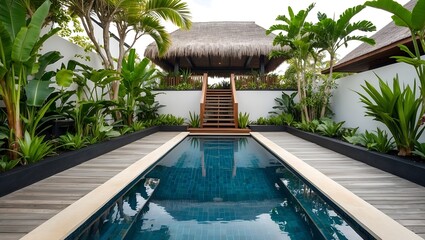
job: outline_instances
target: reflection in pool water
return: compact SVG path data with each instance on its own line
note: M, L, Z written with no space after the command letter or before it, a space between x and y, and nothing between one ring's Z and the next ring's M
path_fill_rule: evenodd
M161 160L145 177L150 181L156 181L146 192L147 183L136 185L107 212L107 219L97 221L102 225L93 227L78 238L86 239L213 239L360 239L357 233L327 204L301 181L281 164L277 159L254 140L246 137L237 138L188 137ZM146 205L141 209L146 200L152 194ZM150 179L160 179L160 183L155 180Z

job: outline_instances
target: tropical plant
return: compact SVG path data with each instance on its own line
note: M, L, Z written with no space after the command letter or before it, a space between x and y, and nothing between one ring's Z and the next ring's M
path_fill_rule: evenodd
M137 117L139 121L142 121L150 119L154 119L158 117L159 115L158 110L166 105L162 105L157 101L156 100L153 104L149 104L149 102L140 102L137 113Z
M44 136L37 136L33 137L26 131L23 139L18 139L19 149L19 154L21 157L21 162L25 165L29 163L35 163L43 159L47 156L53 154L55 150L55 148L52 142L48 140L44 140Z
M395 148L395 144L392 137L388 137L388 134L384 131L378 128L375 132L376 133L366 131L364 135L365 141L365 145L369 150L373 150L384 153L387 153Z
M139 62L137 61L135 49L131 49L127 59L123 59L123 66L121 74L122 78L121 82L121 86L119 94L119 100L121 107L121 112L123 116L124 124L131 125L135 119L138 111L138 107L142 104L149 105L153 105L155 95L152 94L151 90L155 83L156 77L156 69L150 65L150 60L146 58Z
M25 87L26 105L25 103L26 113L20 114L25 124L25 130L28 131L31 137L36 136L36 133L42 123L47 121L56 117L55 115L45 118L46 113L51 109L49 108L57 102L55 101L67 93L56 94L55 96L51 97L53 92L54 92L56 88L49 86L53 83L51 79L56 73L52 71L45 72L47 66L56 62L63 57L56 51L52 51L40 56L38 60L38 71L33 75L33 79L29 81Z
M241 128L247 128L247 127L249 123L249 114L245 112L246 113L243 113L239 112L238 119L238 127Z
M189 123L188 121L189 126L195 128L199 128L200 126L200 118L199 114L194 113L192 114L189 110Z
M307 33L307 26L309 25L306 21L307 16L314 6L314 4L310 4L306 10L301 10L295 15L291 7L288 7L289 18L284 15L280 15L275 19L284 23L273 25L265 32L268 34L278 31L278 35L274 38L273 45L279 45L283 50L273 50L270 57L279 57L281 56L293 58L293 60L297 69L296 73L297 75L297 89L301 104L306 97L306 73L305 71L308 59L311 55L313 51L313 45L311 40L311 36ZM302 105L302 119L310 123L310 119L306 105ZM288 46L292 49L289 51L283 49ZM282 34L286 31L286 35Z
M282 96L279 98L275 98L274 101L278 104L274 106L273 105L273 109L279 110L279 112L275 111L269 112L274 114L287 113L294 115L293 116L297 114L296 105L294 100L297 95L297 92L294 92L290 94L290 95L284 92L282 92Z
M295 124L295 127L300 129L304 131L313 132L313 133L317 131L317 127L318 127L320 123L319 120L315 119L309 122L305 121L299 122Z
M10 160L6 155L2 155L1 157L0 155L0 172L4 172L12 169L17 166L20 160L18 159L14 160Z
M160 55L164 54L170 45L169 35L164 26L162 20L168 20L179 27L187 29L191 27L190 14L187 4L179 0L127 0L119 1L91 0L87 1L73 0L67 1L60 1L79 17L88 36L94 45L95 51L99 54L106 69L113 69L115 65L115 60L111 52L110 37L110 26L115 25L119 38L117 62L116 70L120 73L122 60L127 53L142 36L146 34L152 37L156 43L158 47ZM92 15L96 15L103 30L102 34L103 46L98 42L92 20ZM119 82L115 81L112 85L111 99L118 99L119 87ZM131 35L130 47L126 49L125 44ZM134 32L129 36L128 32Z
M289 125L287 126L292 126L295 122L294 116L292 114L288 113L282 113L281 116L284 124Z
M185 119L181 117L177 117L171 114L160 114L158 118L145 121L144 123L145 123L147 127L156 126L166 126L164 125L171 126L176 126L183 125L185 120Z
M75 150L80 149L87 146L89 144L89 140L86 136L82 136L77 134L73 134L68 132L65 134L60 136L59 139L60 147L67 150Z
M413 47L413 53L406 45L400 45L399 48L409 56L398 56L394 57L397 61L406 63L414 67L418 76L420 83L420 88L422 107L420 114L422 116L425 112L425 62L421 57L421 56L425 50L425 19L424 15L425 9L425 0L417 0L415 5L412 10L405 8L397 2L393 0L376 0L365 2L365 5L371 7L378 8L393 14L392 18L395 24L400 27L404 27L410 30Z
M415 150L412 152L416 155L422 158L423 159L425 159L425 143L421 143L417 142L415 144Z
M412 90L411 86L406 86L401 90L398 77L397 75L394 79L392 88L380 78L377 76L379 80L379 90L366 81L364 86L362 86L366 94L359 93L361 102L365 104L366 112L366 116L370 116L374 118L374 120L381 122L388 128L392 135L399 151L398 155L403 156L411 155L411 153L414 149L414 145L424 130L419 123L420 108L422 99L416 99L416 83Z
M326 118L320 120L320 124L318 125L316 130L321 134L325 136L332 137L338 137L342 135L342 127L345 122L344 121L340 122L337 123L330 119L326 119Z
M324 81L323 88L322 105L319 118L325 117L326 108L330 97L332 86L334 85L333 72L333 68L336 58L337 51L343 46L347 46L348 42L355 40L371 44L376 43L373 39L365 36L353 35L353 33L358 33L359 31L368 32L375 31L376 27L369 21L364 20L351 23L350 22L355 16L365 8L362 4L345 10L340 16L338 20L330 19L326 14L318 12L318 22L308 26L308 31L314 34L313 40L314 46L319 49L319 52L326 51L329 55L329 73L328 78Z
M343 139L355 136L356 135L359 128L359 127L354 128L350 128L342 127L341 130L341 135Z
M17 142L22 138L23 134L22 123L20 119L21 115L20 105L22 89L27 83L27 78L36 66L37 54L41 44L60 29L54 29L40 38L41 29L45 19L49 12L50 2L46 1L36 10L30 19L27 19L26 10L24 6L18 1L0 0L1 9L0 14L0 95L5 105L8 121L8 125L11 130L12 137L10 146L11 148L11 156L12 160L16 159L19 148Z
M259 117L255 122L255 124L260 125L267 125L269 124L268 119L268 118L263 117Z

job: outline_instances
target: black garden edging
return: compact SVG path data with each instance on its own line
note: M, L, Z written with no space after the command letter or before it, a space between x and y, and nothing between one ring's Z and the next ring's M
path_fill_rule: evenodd
M142 138L159 131L186 131L188 126L156 126L108 140L108 141L97 143L81 149L64 153L57 156L47 158L37 163L25 166L18 167L4 173L0 173L0 197L39 181L89 160Z
M286 127L285 126L269 125L249 125L248 127L252 130L250 131L259 132L270 132L281 131L285 131L286 129Z
M408 180L425 187L425 164L395 156L367 150L366 148L358 146L339 140L304 131L291 127L286 127L286 131L291 134L317 144L321 146L342 154L387 172Z

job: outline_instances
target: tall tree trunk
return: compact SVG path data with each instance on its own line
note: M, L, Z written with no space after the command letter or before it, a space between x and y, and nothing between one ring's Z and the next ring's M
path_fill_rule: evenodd
M333 81L333 68L334 62L333 64L334 59L334 55L330 53L329 75L329 76L325 84L322 109L321 108L320 118L323 118L325 115L329 97L330 97L330 92L331 84Z
M306 121L309 122L311 121L309 114L308 108L305 102L306 98L307 98L306 87L306 78L305 74L306 66L306 61L302 60L301 61L302 66L301 69L301 83L302 81L301 89L303 97L303 101L302 106L304 112L305 118Z

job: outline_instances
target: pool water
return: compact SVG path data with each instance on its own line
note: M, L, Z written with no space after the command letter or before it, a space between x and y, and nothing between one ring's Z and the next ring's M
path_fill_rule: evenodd
M235 138L201 137L188 137L170 152L146 175L144 180L134 186L129 192L110 207L82 233L74 238L83 239L200 239L204 240L215 239L356 239L362 239L335 210L294 174L283 166L281 162L250 137Z

